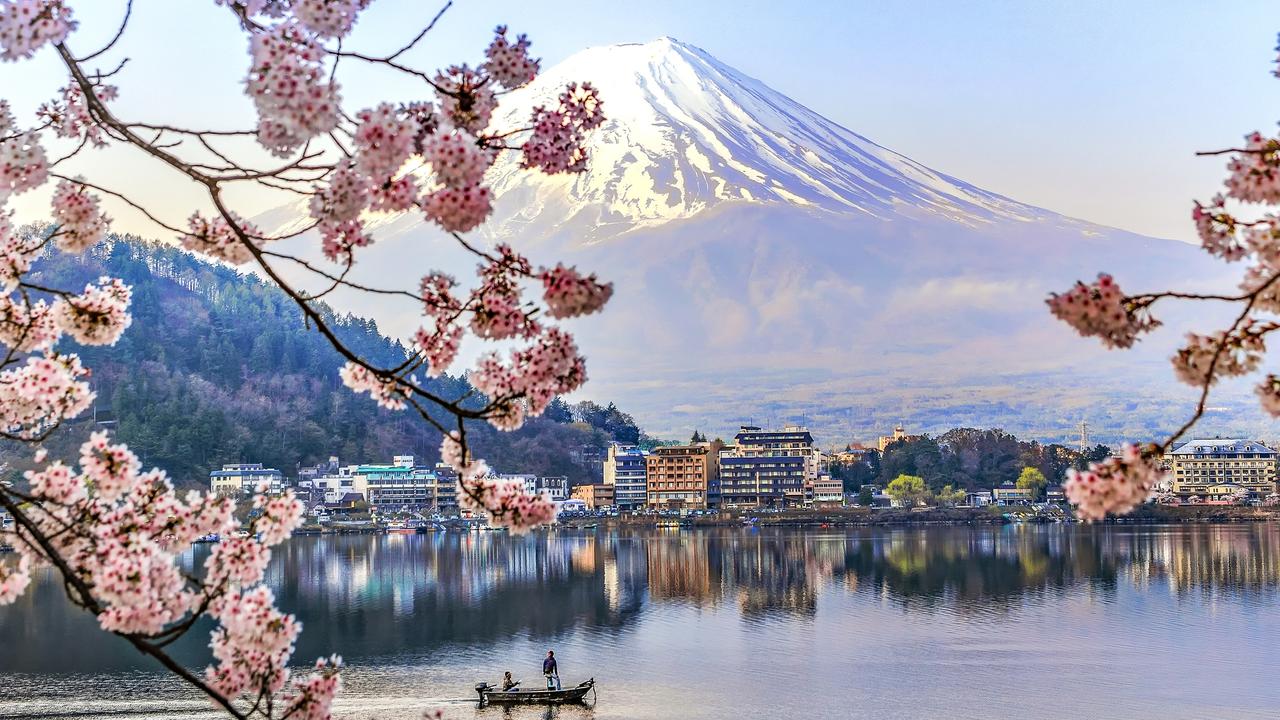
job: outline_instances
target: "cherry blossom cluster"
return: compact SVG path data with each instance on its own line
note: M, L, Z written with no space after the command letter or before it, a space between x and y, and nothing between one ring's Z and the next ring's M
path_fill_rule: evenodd
M1174 355L1173 362L1176 376L1185 383L1197 387L1215 383L1219 378L1245 375L1257 369L1265 352L1265 335L1280 326L1269 322L1259 322L1251 318L1244 320L1234 331L1214 333L1211 337L1188 332L1187 344Z
M78 25L72 17L72 10L61 0L0 0L0 60L10 61L29 58L45 44L62 42Z
M545 496L526 493L522 482L515 480L504 480L492 477L484 461L471 458L456 432L445 435L441 448L442 461L454 467L459 473L458 499L460 507L469 511L484 514L494 526L508 527L512 532L520 533L552 521L555 517L555 504Z
M1196 202L1192 214L1192 218L1205 250L1211 254L1229 262L1240 260L1248 254L1248 248L1237 234L1239 228L1236 219L1225 211L1226 198L1219 193L1207 206Z
M482 69L498 84L508 89L515 89L523 86L535 78L540 68L540 61L529 56L528 51L531 44L526 35L520 34L514 43L508 39L506 26L498 26L495 31L495 37L485 53L487 58Z
M393 410L400 410L406 407L407 391L395 377L378 375L364 366L353 362L347 362L339 371L340 378L347 387L358 393L367 393L382 407Z
M261 233L255 226L234 216L235 228L221 215L208 220L197 212L190 217L188 223L189 232L180 237L180 242L185 249L212 257L234 265L241 265L253 260L253 253L241 240L236 231L237 226L250 241L261 240Z
M277 611L271 591L260 583L270 557L270 548L287 539L303 518L303 505L290 491L276 497L255 497L255 506L261 513L250 525L251 537L227 537L238 528L232 499L193 492L180 499L162 471L143 472L140 460L124 445L111 442L106 432L96 432L80 448L79 471L56 461L25 475L34 502L23 508L25 522L17 530L21 560L0 570L0 604L12 602L28 583L30 562L46 558L44 547L33 540L37 532L79 579L73 600L95 611L101 628L112 632L156 637L205 610L219 622L210 642L216 664L206 671L207 682L225 697L257 699L283 692L288 706L307 707L308 717L323 717L338 687L336 659L318 662L315 672L285 691L290 676L287 665L300 626L293 617ZM224 536L206 562L204 579L195 583L183 573L177 559L195 539L212 533Z
M64 420L75 417L89 407L94 396L84 379L89 375L77 356L49 353L44 355L30 356L22 364L0 371L0 432L12 437L35 439Z
M1070 470L1063 485L1064 493L1069 501L1075 506L1078 517L1087 521L1098 521L1110 514L1126 514L1146 500L1165 474L1159 460L1159 448L1153 445L1125 444L1119 456L1092 465L1085 471Z
M1047 301L1051 312L1060 319L1072 326L1080 335L1087 337L1098 336L1106 346L1113 348L1127 348L1132 346L1139 334L1150 331L1159 325L1159 321L1151 317L1144 307L1134 307L1109 274L1099 274L1097 281L1090 286L1078 281L1072 289L1062 294L1053 293Z
M259 113L258 141L275 155L287 157L313 137L333 130L337 125L339 113L338 89L325 72L323 62L325 55L324 48L297 23L284 22L252 35L250 46L252 61L246 92L254 101Z
M1256 386L1255 393L1259 398L1263 410L1273 417L1280 417L1280 376L1273 374L1267 374L1263 380Z
M101 210L98 198L88 192L84 185L64 180L58 183L52 201L52 216L58 227L54 233L55 241L59 248L67 252L83 252L103 239L109 230L110 220Z
M1225 183L1228 196L1245 202L1273 204L1280 202L1280 142L1255 132L1246 136L1246 147L1232 158L1228 165L1229 176Z
M4 201L8 195L21 193L39 186L45 182L48 176L47 161L44 150L40 144L38 134L29 131L11 135L0 140L0 202Z
M292 0L291 6L295 16L306 28L320 37L339 38L346 36L353 27L359 12L367 7L371 0Z
M540 276L544 286L543 298L548 308L548 314L555 318L566 318L589 314L600 311L613 294L612 283L600 283L594 273L587 276L581 275L575 268L557 264L555 268L543 269Z
M19 353L30 353L47 350L53 346L62 335L62 331L59 321L61 313L61 303L49 304L42 300L31 302L11 297L0 297L0 342Z
M533 132L523 146L522 167L537 168L549 174L583 172L586 163L585 134L604 123L602 104L597 91L588 83L570 85L560 97L558 107L553 110L541 105L534 109L532 119Z
M131 298L131 289L118 279L102 277L96 286L88 284L82 294L65 296L57 304L57 318L60 329L82 345L114 345L132 321L128 311Z
M76 82L63 87L61 100L44 103L37 111L38 118L54 129L59 137L75 139L83 139L100 148L105 145L103 127L93 116L81 87ZM100 101L109 102L116 99L118 91L115 86L100 84L95 87L95 94Z
M0 562L0 606L11 604L22 595L30 583L30 560L26 555L22 555L14 562Z
M478 134L488 127L497 102L491 83L484 73L463 64L451 66L436 75L433 82L436 87L442 121L451 127L461 129L473 134Z
M426 366L426 372L429 377L438 377L444 374L457 356L463 335L463 328L459 325L435 317L431 322L431 330L426 327L421 328L414 334L414 347L422 356Z

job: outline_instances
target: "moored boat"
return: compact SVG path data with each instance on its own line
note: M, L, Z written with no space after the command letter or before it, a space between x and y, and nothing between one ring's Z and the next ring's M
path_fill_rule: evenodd
M486 683L480 683L475 686L481 705L488 704L558 704L581 703L587 694L594 691L595 682L593 677L574 687L557 690L537 689L515 689L508 691L499 690L497 685Z

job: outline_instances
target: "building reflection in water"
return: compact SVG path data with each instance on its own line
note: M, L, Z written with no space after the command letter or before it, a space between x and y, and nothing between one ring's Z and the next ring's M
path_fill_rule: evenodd
M305 626L297 657L315 657L338 651L351 658L462 652L513 636L551 637L578 629L602 633L626 632L641 614L670 607L728 608L750 622L773 615L805 619L814 616L832 596L861 596L920 612L987 613L1012 611L1039 596L1072 592L1115 593L1121 587L1172 594L1272 592L1280 581L1280 530L1269 524L1221 526L1020 526L973 528L823 530L713 529L578 533L553 530L517 538L501 533L302 537L278 549L267 577L284 607L297 614ZM14 606L0 609L0 647L24 647L23 653L0 653L0 672L85 672L148 666L123 644L92 629L92 620L68 606L53 575L46 571L37 587ZM207 661L206 633L199 631L178 652L193 665ZM187 561L197 567L209 548L196 547Z

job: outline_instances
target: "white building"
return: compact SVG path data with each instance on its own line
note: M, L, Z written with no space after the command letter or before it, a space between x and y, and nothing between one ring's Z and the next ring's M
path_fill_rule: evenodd
M603 467L603 484L614 486L614 503L623 510L643 507L647 501L647 452L632 446L615 443L610 444Z
M266 468L260 463L224 464L221 470L211 471L209 479L211 492L216 495L252 495L264 486L269 494L280 494L284 488L284 480L281 471L273 468Z

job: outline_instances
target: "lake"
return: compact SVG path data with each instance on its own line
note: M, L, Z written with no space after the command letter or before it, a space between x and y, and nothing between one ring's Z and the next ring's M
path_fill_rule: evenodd
M1153 526L1041 526L833 529L669 529L634 531L548 531L517 538L501 533L299 537L278 548L268 575L282 605L305 623L295 660L339 652L349 664L338 716L358 718L419 718L424 709L442 708L453 718L736 718L757 717L914 719L921 718L1274 718L1280 701L1280 527L1271 524ZM162 674L121 640L104 635L87 615L70 607L52 573L45 573L31 593L0 613L0 717L217 717L206 701ZM555 649L566 685L594 675L600 686L595 709L476 709L472 685L507 671L536 686L545 650ZM207 663L207 628L176 651L193 667ZM200 563L208 548L196 547L189 560Z

